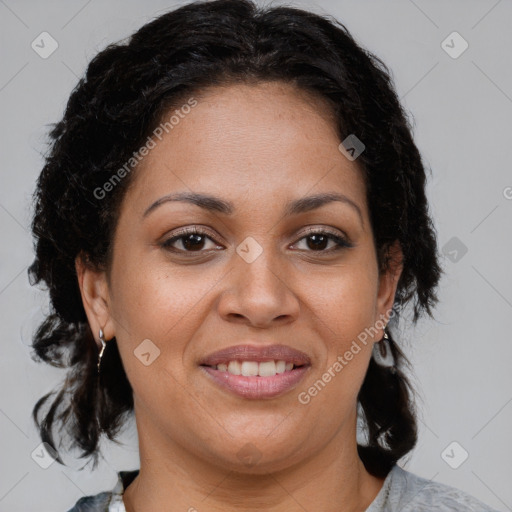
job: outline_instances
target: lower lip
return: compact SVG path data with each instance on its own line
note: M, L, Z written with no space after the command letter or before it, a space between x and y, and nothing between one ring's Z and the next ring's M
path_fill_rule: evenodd
M207 366L200 366L217 384L235 394L244 398L253 399L261 399L272 398L283 394L294 388L304 377L310 366L303 366L272 376L267 377L234 375L226 371L220 371Z

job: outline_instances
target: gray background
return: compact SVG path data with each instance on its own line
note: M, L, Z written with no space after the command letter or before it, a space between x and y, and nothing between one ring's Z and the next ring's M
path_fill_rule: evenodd
M432 174L428 191L446 272L442 282L436 320L423 321L414 329L406 329L404 349L414 364L420 414L420 441L402 466L424 477L461 488L499 510L512 510L511 459L512 381L510 367L512 351L509 323L512 314L512 275L510 271L512 202L512 176L509 157L512 105L512 5L510 1L431 1L421 0L373 1L307 1L292 3L322 14L331 14L343 22L360 43L379 56L391 68L401 100L414 119L416 142ZM29 356L32 333L48 309L46 293L29 287L26 270L33 257L29 229L31 196L42 162L47 125L60 119L67 99L90 59L106 45L127 36L154 17L179 4L169 1L26 1L0 0L0 101L2 116L0 137L2 153L0 172L0 304L2 337L0 423L0 511L53 512L70 508L80 496L113 488L117 471L138 468L137 436L133 424L121 438L125 447L104 443L105 459L97 471L77 471L83 462L67 456L67 469L55 462L43 470L30 456L41 444L30 415L35 401L62 381L65 371L34 363ZM44 60L30 46L43 30L49 32L59 45L53 54ZM457 58L450 57L440 44L455 30L469 43L468 49ZM460 42L448 40L453 52L461 48ZM470 455L461 465L463 449Z

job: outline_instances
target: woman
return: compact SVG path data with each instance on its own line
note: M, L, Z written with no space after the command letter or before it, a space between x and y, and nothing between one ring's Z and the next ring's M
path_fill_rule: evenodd
M71 436L72 444L97 463L101 434L113 440L133 411L139 436L140 470L120 472L116 489L80 499L70 511L101 510L134 512L262 510L277 511L492 510L478 500L454 488L426 480L400 468L396 462L412 450L417 440L414 406L404 368L407 363L392 330L406 305L412 307L413 321L432 312L441 273L433 228L425 195L425 170L385 64L357 45L343 25L311 13L286 7L258 8L248 0L221 0L187 4L145 25L126 42L110 46L95 57L68 102L64 117L51 132L53 143L37 185L33 230L37 255L30 269L33 283L46 282L54 309L37 331L33 345L36 356L54 365L69 367L68 379L42 419L40 410L52 394L41 397L33 412L43 440L61 464L52 432L59 422ZM358 419L363 422L365 442L357 443Z

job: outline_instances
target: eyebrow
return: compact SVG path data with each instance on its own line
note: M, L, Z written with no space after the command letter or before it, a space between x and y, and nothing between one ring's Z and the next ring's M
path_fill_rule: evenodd
M142 218L146 217L159 206L167 202L187 202L198 206L208 211L231 215L235 212L235 207L231 202L206 194L191 192L182 192L169 194L160 198L151 204L144 212ZM285 206L284 215L286 217L303 213L316 209L333 202L341 202L350 206L357 212L360 219L363 224L363 216L360 208L353 200L343 194L335 193L321 193L313 195L287 202Z

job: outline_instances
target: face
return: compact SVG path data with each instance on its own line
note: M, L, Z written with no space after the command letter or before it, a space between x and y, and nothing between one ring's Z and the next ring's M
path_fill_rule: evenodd
M382 337L382 329L374 329L356 353L353 342L392 308L399 272L379 274L363 180L356 161L350 161L337 149L340 142L326 106L315 98L285 84L275 82L210 89L197 98L197 104L148 152L123 200L116 231L109 280L104 273L79 270L83 301L94 334L102 326L107 340L115 336L127 375L133 389L140 443L158 445L159 453L188 454L226 468L252 472L288 467L320 452L332 443L354 443L357 396L370 360L373 343ZM233 352L227 359L253 361L239 367L243 373L281 371L268 360L293 360L299 352L307 357L294 363L300 367L272 376L236 376L238 365L234 363L228 372L201 365L210 354L239 345L249 346L256 352ZM155 205L163 197L180 193L209 195L226 204L163 200ZM286 346L285 352L267 352L266 365L257 364L259 349L275 345ZM305 202L305 197L336 193L340 200ZM257 465L247 465L247 459L259 460ZM182 232L194 228L197 234Z

